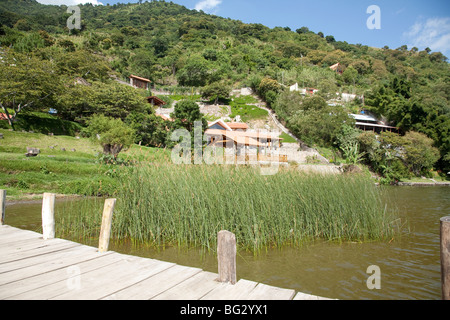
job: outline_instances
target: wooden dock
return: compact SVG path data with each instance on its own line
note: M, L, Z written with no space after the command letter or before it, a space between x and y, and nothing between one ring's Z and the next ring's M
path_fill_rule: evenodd
M15 300L98 300L102 299L117 300L284 300L320 300L325 298L310 295L242 279L235 284L217 282L218 274L207 272L197 268L182 266L172 263L122 254L110 251L102 253L96 248L61 239L50 239L44 240L41 234L0 224L0 299Z

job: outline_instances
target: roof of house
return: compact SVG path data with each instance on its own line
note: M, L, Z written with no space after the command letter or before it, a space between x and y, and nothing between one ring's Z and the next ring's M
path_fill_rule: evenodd
M151 80L144 78L133 75L130 75L130 78L132 78L140 80L146 82L151 82Z
M159 98L155 96L149 96L151 97L147 97L148 104L149 102L150 104L152 99L153 100L153 104L158 106L161 105L166 105L166 102L165 102Z
M241 129L245 130L249 129L249 126L245 123L231 122L233 123L227 122L229 123L226 123L231 129L236 130Z
M335 64L330 67L330 69L335 71L339 68L340 64L341 63L337 63Z
M208 128L210 128L216 124L220 125L220 126L226 130L231 131L232 131L232 129L227 123L226 124L223 120L219 119L213 122L209 122L208 124ZM217 128L216 130L218 130Z
M235 141L241 137L247 137L255 139L262 139L279 140L283 140L283 139L273 135L261 133L262 132L247 132L235 131L231 131L216 129L208 129L204 132L208 135L215 136L219 136L221 135L231 139Z
M378 120L375 118L367 115L355 114L349 114L357 121L364 121L377 122L378 124Z
M173 121L173 119L165 115L161 114L157 114L155 115L160 117L164 120L169 121Z
M373 127L380 128L393 129L397 130L400 128L384 125L380 124L366 123L361 122L357 122L354 124L360 126Z

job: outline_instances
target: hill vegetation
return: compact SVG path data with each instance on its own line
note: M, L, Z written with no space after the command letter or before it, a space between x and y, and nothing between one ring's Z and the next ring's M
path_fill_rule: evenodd
M351 44L303 27L294 31L286 27L269 28L261 24L249 24L199 12L167 1L154 1L137 4L119 4L102 6L80 5L82 21L80 30L70 30L65 26L68 18L67 7L42 5L33 0L0 1L0 106L9 116L9 126L21 125L32 112L56 109L60 119L77 123L83 128L94 113L120 119L138 132L136 139L147 137L144 144L151 146L166 146L165 128L171 126L156 116L143 97L149 96L149 91L134 89L117 83L113 78L126 79L131 73L152 80L154 89L180 90L185 93L209 90L208 96L217 101L219 96L209 92L215 88L229 88L250 87L276 112L279 119L301 139L309 143L333 148L342 153L351 149L359 154L354 160L363 161L384 177L395 177L410 174L426 174L433 166L445 175L450 169L450 108L450 72L447 59L442 53L403 46L396 48L374 48L361 44ZM384 154L381 148L372 154L367 138L342 126L344 120L351 128L351 122L344 115L366 110L400 128L403 134L410 132L391 154L391 158L373 156ZM414 143L409 141L421 141L427 157L426 164L416 164L398 151ZM288 87L295 83L320 90L314 97L304 97L297 93L289 92ZM333 106L325 102L336 98L336 93L352 93L365 98ZM339 73L328 67L340 63ZM148 125L144 127L140 126L144 120ZM355 139L342 139L344 135Z

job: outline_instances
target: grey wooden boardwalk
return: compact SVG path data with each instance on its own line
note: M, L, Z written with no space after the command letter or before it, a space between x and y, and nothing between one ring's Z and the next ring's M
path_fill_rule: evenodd
M60 300L97 300L102 299L135 300L245 300L318 300L323 298L241 279L234 285L216 282L217 274L190 267L182 266L172 263L111 252L99 253L96 248L61 239L43 240L42 235L31 231L22 230L3 224L0 228L0 299L16 300L31 299L45 300L49 299Z

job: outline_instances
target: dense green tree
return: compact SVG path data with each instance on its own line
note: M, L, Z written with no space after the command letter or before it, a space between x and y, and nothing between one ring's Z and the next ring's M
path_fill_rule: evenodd
M2 58L0 65L0 106L7 117L8 122L12 129L14 129L14 122L19 114L25 112L38 109L44 107L44 102L48 102L57 95L61 88L58 78L55 71L56 67L52 62L39 59L36 55L30 55L20 54L11 50L3 49Z
M186 64L178 73L177 77L180 85L187 86L199 86L199 87L207 85L209 74L209 68L206 60L202 57L193 57L188 60Z
M90 118L86 131L90 136L93 141L97 141L102 147L105 154L112 155L115 159L121 151L130 147L133 143L135 138L135 134L134 130L124 124L121 119L116 119L102 115L95 115Z
M223 83L215 82L203 88L202 93L202 97L211 101L214 101L214 104L217 104L220 100L224 101L230 97L231 88Z
M189 132L193 132L194 126L194 122L198 121L202 122L203 131L207 126L207 122L204 118L197 103L191 100L182 100L175 105L174 111L171 115L171 117L174 121L174 128L186 128Z

